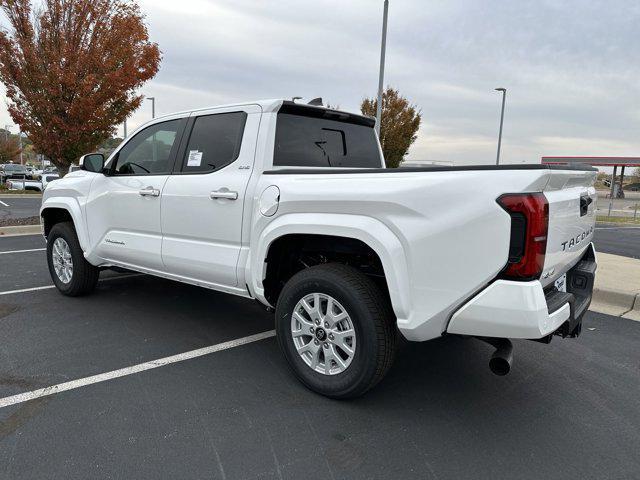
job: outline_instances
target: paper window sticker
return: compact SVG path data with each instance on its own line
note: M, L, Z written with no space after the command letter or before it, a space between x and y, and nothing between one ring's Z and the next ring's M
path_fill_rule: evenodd
M193 150L189 152L189 155L187 165L189 167L197 167L201 166L203 154L204 153L197 150Z

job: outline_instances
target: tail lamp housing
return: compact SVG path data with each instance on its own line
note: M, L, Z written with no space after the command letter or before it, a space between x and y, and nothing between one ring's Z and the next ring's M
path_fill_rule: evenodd
M508 264L501 273L501 278L513 280L528 281L539 279L543 270L547 244L549 217L549 205L544 193L505 194L498 198L497 202L511 217L511 235Z

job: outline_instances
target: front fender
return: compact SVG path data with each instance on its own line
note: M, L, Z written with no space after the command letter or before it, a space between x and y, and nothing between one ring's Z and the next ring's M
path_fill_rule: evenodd
M89 248L89 238L85 223L83 220L82 210L77 198L73 197L48 197L43 202L40 211L40 216L42 217L45 210L50 209L61 209L65 210L71 215L81 248L86 255Z
M307 234L328 235L351 238L362 241L375 251L382 263L394 312L398 319L407 318L410 311L409 285L406 284L409 278L405 253L400 241L390 229L380 221L370 217L360 215L291 213L280 216L259 232L253 232L249 258L247 264L247 278L251 279L252 294L265 304L270 304L264 297L263 279L266 273L266 260L269 249L273 242L284 235L293 234Z

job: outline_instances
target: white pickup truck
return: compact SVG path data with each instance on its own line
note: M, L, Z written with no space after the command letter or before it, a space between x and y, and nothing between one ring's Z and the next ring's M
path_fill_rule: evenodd
M592 239L595 221L595 170L531 165L386 169L372 118L278 99L180 113L155 120L139 128L106 161L100 153L82 157L83 169L52 183L45 191L41 211L50 271L57 288L67 296L86 294L95 288L101 268L119 267L258 300L275 312L276 333L281 348L295 375L312 390L337 399L363 394L383 377L392 363L399 334L411 341L424 341L447 335L475 336L497 347L489 365L497 375L509 372L513 350L509 339L528 339L547 342L555 335L572 338L580 333L582 317L590 303L596 266Z
M40 192L44 191L51 182L58 179L60 177L56 174L52 174L48 175L42 175L40 180L26 179L20 179L8 180L6 184L9 190L18 190L35 191Z

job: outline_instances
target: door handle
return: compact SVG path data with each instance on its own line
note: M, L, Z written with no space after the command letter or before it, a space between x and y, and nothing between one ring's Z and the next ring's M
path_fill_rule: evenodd
M218 199L222 199L237 200L238 198L238 192L236 191L229 191L228 189L224 188L216 191L212 191L210 194L210 198L213 200Z
M139 190L139 195L142 196L146 196L159 197L160 195L160 190L155 188L151 186L146 187L146 188Z

